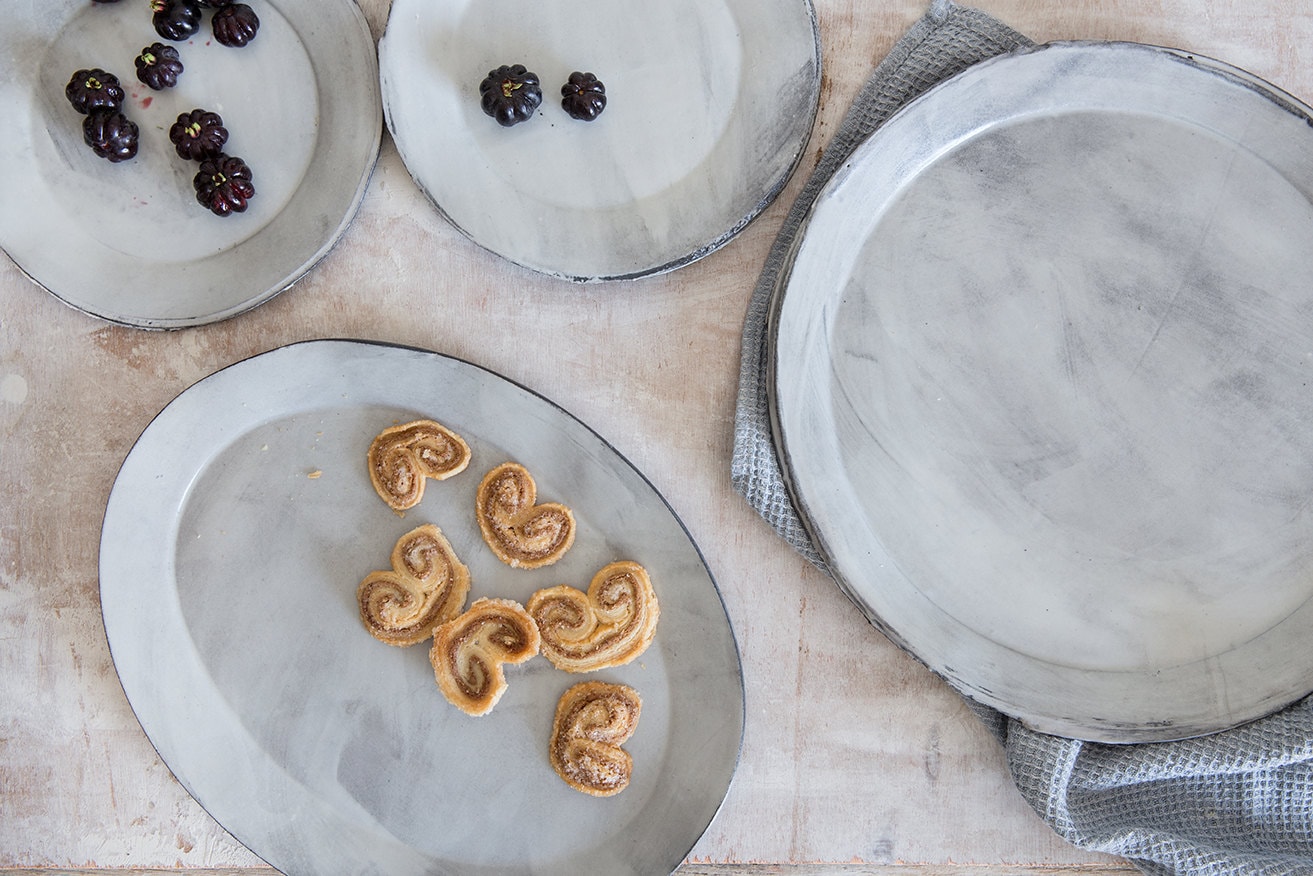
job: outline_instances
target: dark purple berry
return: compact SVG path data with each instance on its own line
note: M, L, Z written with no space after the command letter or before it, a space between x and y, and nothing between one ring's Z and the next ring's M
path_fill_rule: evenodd
M223 45L233 47L243 47L256 37L260 23L255 11L248 5L243 3L231 3L216 10L212 17L211 25L214 38Z
M585 121L591 121L597 118L605 108L607 100L604 85L592 72L575 72L570 73L566 84L562 85L562 108L573 118Z
M521 64L502 66L490 71L480 85L481 105L485 113L497 121L500 125L508 127L530 119L542 102L542 93L538 77Z
M131 159L137 154L139 138L138 126L117 109L100 109L92 112L84 119L83 130L85 143L99 156L115 163Z
M184 68L177 48L156 42L142 50L135 60L137 78L153 90L161 90L174 87Z
M151 8L153 12L152 22L158 34L164 38L173 41L183 41L195 34L201 27L201 8L194 0L151 0Z
M211 8L220 8L231 4L235 0L198 0L199 4L204 7Z
M200 161L221 153L229 135L221 117L216 113L199 108L179 115L169 131L170 140L174 145L178 155L183 159Z
M193 182L198 202L220 217L246 210L249 199L255 195L251 170L241 158L221 154L202 162Z
M101 109L116 110L120 108L125 97L125 93L118 79L115 75L98 68L77 70L66 85L65 94L70 103L77 112L85 114Z

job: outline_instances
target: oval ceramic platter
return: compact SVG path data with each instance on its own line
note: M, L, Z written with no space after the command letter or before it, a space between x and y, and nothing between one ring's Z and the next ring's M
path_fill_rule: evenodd
M678 0L654 4L635 0L585 6L563 0L523 3L504 0L395 0L379 52L386 119L405 165L442 214L475 242L512 261L541 272L578 281L637 277L680 267L722 246L772 201L789 177L808 139L819 99L820 57L816 16L809 0ZM533 119L505 129L481 110L479 83L496 67L523 63L540 78L544 101ZM592 122L573 120L561 107L561 87L572 71L593 72L605 85L608 105Z
M873 621L963 692L1047 732L1112 742L1177 738L1219 730L1269 712L1313 690L1313 392L1308 391L1313 365L1313 114L1301 103L1241 70L1182 52L1131 44L1060 44L979 64L908 106L857 150L817 202L776 314L772 355L777 438L797 505L842 585Z
M182 784L234 837L286 874L576 873L668 873L679 865L717 812L736 766L743 726L743 687L737 649L717 588L693 540L655 489L603 440L554 404L490 372L436 353L361 342L317 341L281 348L219 371L180 394L146 429L122 466L106 508L100 559L103 616L116 670L143 728ZM470 601L485 596L525 602L535 589L565 583L584 589L596 571L616 559L634 560L649 570L661 613L652 646L628 665L586 674L565 674L540 657L505 670L509 688L490 714L471 718L446 701L436 685L426 642L405 649L384 645L365 630L356 601L356 586L370 571L387 568L394 543L405 533L426 522L438 525L471 573ZM564 784L548 761L548 742L557 700L572 683L591 679L628 684L643 698L639 728L624 746L633 758L633 781L614 798L589 797ZM474 514L475 492L483 473L509 459L525 465L537 482L539 501L566 502L578 521L575 544L557 564L529 571L505 566L483 543ZM373 492L365 452L382 428L418 418L435 418L468 440L473 461L460 475L429 483L419 506L396 514Z
M227 47L212 39L207 9L201 29L186 41L168 42L153 29L151 8L143 2L106 3L61 0L13 5L0 32L0 101L8 115L7 134L0 142L0 186L7 194L0 215L0 245L27 275L73 307L113 322L147 328L177 328L225 319L266 301L302 277L332 246L354 217L377 158L382 125L373 41L362 13L352 0L261 0L251 3L261 22L255 38L243 48ZM256 193L246 212L219 218L197 202L192 181L199 164L180 159L169 139L169 129L179 114L199 107L220 113L230 136L224 150L250 164ZM115 164L97 156L83 141L82 120L63 92L75 70L99 67L117 76L127 93L123 111L140 128L137 157ZM136 78L134 58L157 40L178 49L184 68L175 88L153 91Z

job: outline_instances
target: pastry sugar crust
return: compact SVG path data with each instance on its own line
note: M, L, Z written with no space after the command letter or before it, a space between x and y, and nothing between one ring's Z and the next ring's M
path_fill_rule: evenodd
M621 747L634 733L640 717L642 703L638 692L624 685L597 681L586 681L569 688L558 701L549 747L549 758L554 770L572 788L592 796L607 797L620 793L629 784L633 770L632 756Z
M542 653L557 668L574 674L627 664L644 652L654 639L660 612L659 604L647 571L638 563L626 560L608 564L593 577L586 593L567 584L536 591L525 605L538 626L542 639Z
M442 480L460 473L468 466L471 456L470 448L461 436L433 420L422 419L384 429L371 443L367 455L369 474L376 493L395 511L403 511L418 505L423 498L426 479Z
M376 638L390 645L409 646L429 638L436 626L456 616L464 605L470 586L469 570L460 560L437 525L424 524L403 535L395 544L391 554L391 569L371 572L359 584L357 594L360 615L366 629Z
M491 711L508 687L503 664L520 664L539 653L540 637L534 621L519 603L505 599L479 598L463 613L435 629L430 655L437 684L446 699L466 714L479 717Z
M532 569L556 563L574 543L576 525L572 511L565 505L553 502L538 504L536 483L526 468L516 462L506 462L489 471L480 483L476 499L476 515L483 538L495 555L505 563L516 568Z

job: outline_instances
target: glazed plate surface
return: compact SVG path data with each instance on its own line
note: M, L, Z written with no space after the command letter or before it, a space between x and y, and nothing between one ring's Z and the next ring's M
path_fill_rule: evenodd
M1241 70L1181 52L1132 44L1058 44L980 64L913 102L861 146L818 201L775 307L771 353L776 434L795 501L844 588L877 625L968 695L1048 732L1117 743L1209 733L1263 715L1313 690L1313 512L1313 265L1313 131L1307 106Z
M144 730L186 789L235 837L288 876L330 873L668 873L679 865L717 812L736 766L743 726L743 689L737 649L717 588L689 534L651 485L598 436L551 402L483 369L430 352L361 342L315 341L278 349L217 372L184 392L149 425L125 461L107 505L100 560L104 619L115 667ZM394 541L422 523L437 523L471 573L470 601L485 596L525 601L535 589L565 583L583 588L599 568L616 559L631 559L648 569L662 608L654 642L631 664L580 676L559 671L541 657L506 669L508 690L489 715L471 718L447 702L437 688L425 643L401 649L376 641L363 627L356 602L356 586L369 571L386 568ZM586 678L625 683L643 698L641 721L625 748L635 760L632 783L616 797L596 799L571 789L552 771L547 752L555 704L567 687ZM574 546L556 565L530 571L503 565L482 542L472 509L482 473L507 460L520 461L537 480L539 500L568 503L579 523ZM474 454L468 470L445 481L430 481L420 505L398 516L374 493L365 464L367 447L381 428L422 417L435 418L466 438Z
M256 38L243 48L226 47L211 38L208 9L201 30L185 42L169 42L155 33L148 4L137 2L110 4L62 0L51 3L20 3L8 12L0 36L0 99L9 119L0 147L0 186L6 194L0 214L0 246L28 276L72 306L115 323L150 328L177 328L221 320L263 303L302 277L329 250L353 219L377 158L381 132L381 105L373 40L359 7L351 0L265 0L251 4L261 20ZM230 134L225 152L242 158L252 167L256 194L245 213L218 218L196 201L193 180L198 164L178 157L167 134L178 115L198 107L220 113ZM81 117L66 100L63 89L75 71L97 67L117 75L127 93L123 110L140 128L137 157L115 165L97 156L83 142ZM136 79L134 58L156 40L177 48L185 68L176 87L154 92Z
M396 0L379 51L385 114L403 160L420 187L450 221L478 244L522 266L577 281L634 277L678 268L716 249L736 234L776 196L794 168L809 136L821 89L817 24L810 0L677 0L661 3L620 2L588 5L555 0L527 4L505 0ZM479 84L494 68L521 63L540 78L544 101L534 118L503 129L481 110ZM606 86L608 105L594 122L575 121L562 110L560 88L572 71L593 72Z

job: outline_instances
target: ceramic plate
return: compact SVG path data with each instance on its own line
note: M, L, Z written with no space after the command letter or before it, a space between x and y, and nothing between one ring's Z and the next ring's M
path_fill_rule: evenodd
M877 624L965 693L1048 732L1114 742L1182 737L1218 730L1264 714L1313 690L1313 394L1308 390L1313 359L1313 131L1308 107L1240 70L1181 52L1127 44L1062 44L982 63L911 104L861 146L824 192L809 220L775 323L773 379L777 435L797 504L847 592Z
M112 322L148 328L175 328L222 320L264 302L303 276L334 244L354 216L377 157L382 125L373 40L358 6L350 0L262 0L251 4L261 20L256 38L243 48L228 48L211 39L208 10L201 30L186 42L168 43L153 30L149 6L142 2L109 4L63 0L19 5L8 11L0 39L0 104L7 108L6 136L0 140L0 188L7 194L0 215L0 245L26 274L72 306ZM197 203L192 182L198 164L177 157L167 133L179 114L196 108L218 111L230 132L226 152L244 158L253 170L256 193L245 213L219 218ZM115 165L96 156L83 142L82 121L63 94L74 71L96 66L117 75L128 94L123 110L141 129L137 157ZM177 47L185 68L175 88L154 92L136 79L134 58L156 40Z
M661 3L620 2L588 5L556 0L528 4L507 0L395 0L379 50L386 118L405 164L442 213L474 241L512 261L549 274L581 281L639 276L677 268L711 252L735 235L774 198L795 166L807 141L819 98L820 60L817 24L810 0L677 0ZM520 63L539 76L545 101L532 120L503 129L481 110L479 85L491 69ZM608 105L592 123L573 120L560 107L560 88L572 71L591 71L605 83Z
M743 689L736 646L718 591L694 542L653 487L602 439L550 402L485 370L434 353L359 342L319 341L282 348L224 369L186 390L149 425L122 466L107 506L100 557L103 616L116 669L144 730L184 786L235 837L288 876L331 873L667 873L679 865L717 812L735 769L743 726ZM507 668L508 689L491 714L473 719L447 703L435 684L426 644L395 649L372 638L361 624L354 591L367 572L387 566L394 541L421 523L437 523L471 571L470 601L483 595L524 601L538 588L563 583L586 586L594 572L613 559L632 559L649 569L662 612L652 647L627 666L583 675L564 674L542 658ZM547 745L557 698L585 677L629 684L644 700L638 730L624 746L634 759L633 781L615 798L593 798L569 788L548 764ZM566 501L578 519L575 545L558 564L533 571L506 567L483 545L473 513L475 490L485 470L516 459L536 477L540 501ZM467 471L429 486L420 505L398 516L374 493L365 467L366 448L381 428L420 417L436 418L468 439L474 455Z

